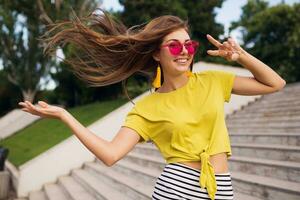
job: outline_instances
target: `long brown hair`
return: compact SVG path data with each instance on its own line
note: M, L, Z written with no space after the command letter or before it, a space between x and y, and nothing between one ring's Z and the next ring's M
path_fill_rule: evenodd
M67 44L71 44L74 55L64 60L65 62L69 63L71 67L71 71L90 86L95 87L108 85L122 81L123 89L127 97L131 100L127 93L126 86L127 79L132 75L137 73L148 77L149 83L153 81L158 63L152 57L153 53L158 50L159 46L162 42L163 38L170 33L178 29L183 28L189 33L188 22L183 20L176 16L166 15L155 18L148 23L135 26L128 28L122 23L114 18L105 11L101 10L101 14L94 12L88 16L80 19L74 14L74 19L67 21L55 23L51 25L51 29L48 30L42 38L45 43L44 54L53 54L58 46L63 47ZM160 81L163 83L163 73Z

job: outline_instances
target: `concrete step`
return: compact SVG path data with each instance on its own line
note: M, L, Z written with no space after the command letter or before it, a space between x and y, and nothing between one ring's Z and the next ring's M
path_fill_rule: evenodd
M298 100L300 95L299 95L300 92L298 92L298 94L292 94L289 92L276 92L278 93L274 93L266 95L261 95L263 96L259 99L262 101L276 102L283 101L291 101L295 100L296 101Z
M299 100L300 95L299 94L295 95L288 94L286 93L282 93L282 95L273 96L269 95L264 95L260 98L256 100L259 101L260 101L264 103L268 102L275 103L280 103L291 102L295 101L293 102L298 102Z
M262 119L272 119L276 120L281 119L283 120L296 119L294 120L299 119L299 110L288 110L288 109L281 111L276 112L270 111L262 111L254 108L250 110L250 108L246 109L245 107L245 109L236 111L232 114L228 115L226 119L239 119L241 116L243 120L244 119L248 119L257 120L261 118Z
M244 143L243 143L232 143L231 145L232 151L232 155L237 156L253 157L267 159L275 160L288 161L300 162L300 147L298 146L275 145L258 144Z
M252 102L246 105L243 105L242 108L244 108L246 107L250 109L259 108L269 108L284 107L289 108L300 107L300 100L298 99L299 100L287 101L273 102L267 101L257 100L259 101Z
M284 122L287 124L290 122L300 122L300 115L298 116L262 116L258 118L254 118L250 116L246 117L239 115L231 115L226 118L226 122L229 123L262 123L269 122L280 123Z
M162 158L164 157L160 157L149 154L143 154L137 153L133 151L131 151L131 152L127 154L127 156L123 158L124 160L135 163L144 167L151 168L161 171L163 170L166 163L166 161Z
M231 143L246 143L265 144L274 144L283 145L300 146L300 133L260 133L256 132L250 133L244 133L242 132L234 133L231 131L230 135L230 139Z
M117 190L115 190L111 187L104 183L102 179L87 171L87 170L80 169L76 169L72 171L72 177L81 184L82 184L85 189L93 196L100 200L111 200L109 199L115 200L120 199L124 199L128 200L124 194Z
M277 127L276 129L268 127L258 127L252 128L254 127L248 127L246 126L242 128L240 127L236 127L232 126L231 128L227 127L230 134L231 133L237 133L235 132L244 133L258 132L273 133L296 133L300 132L300 128L296 127Z
M293 82L295 83L290 83L286 85L282 91L291 90L298 90L300 86L300 82Z
M235 171L243 172L245 173L252 174L269 177L292 182L298 182L300 185L300 162L282 161L263 159L255 158L251 157L233 156L229 158L229 166L230 170Z
M298 107L299 107L299 97L294 97L290 98L288 97L286 98L276 97L276 99L266 99L262 98L257 100L258 101L250 102L249 102L248 106L258 107L264 105L266 105L267 108L271 107L275 107L273 106L278 105L280 107L286 107L290 108L291 106Z
M300 124L300 118L298 119L294 118L286 119L281 119L277 117L267 117L251 118L253 119L246 117L248 118L239 117L241 118L236 118L226 119L226 125L228 126L232 126L242 124L243 124L245 128L245 124L249 125L256 125L260 126L266 124L270 126L274 125L275 124L288 127L290 126L294 127L293 126L297 127L298 124Z
M40 190L38 191L31 191L29 194L29 200L48 200L44 191Z
M126 161L126 160L121 159L123 160L119 160L116 164L111 167L114 171L116 171L141 182L146 185L148 185L154 187L157 177L159 176L162 171L159 170L154 168L144 167L135 163Z
M292 96L292 97L295 96L299 96L300 91L299 88L289 89L286 87L284 88L282 88L284 89L278 92L266 95L262 95L266 97L265 98L275 97L282 96L284 97L289 96L287 97Z
M86 163L84 166L85 170L86 170L90 172L96 176L104 183L108 185L110 187L123 193L123 197L125 195L129 197L129 199L136 200L140 199L143 200L147 200L151 199L151 196L153 191L153 187L148 185L143 184L142 182L134 179L119 172L115 171L109 167L94 162L92 163Z
M71 200L71 198L59 185L52 183L48 184L45 184L44 186L44 190L48 199L49 200Z
M255 175L249 174L233 171L231 171L232 181L233 187L236 192L239 192L254 196L255 197L261 198L265 200L281 200L285 199L292 200L299 200L300 194L300 183L294 183L287 181L280 180L273 178L266 177Z
M82 185L76 181L73 177L69 176L61 176L63 177L59 177L58 182L61 187L71 196L72 200L96 200L96 198L89 193L88 192L86 189L84 189Z
M251 196L253 195L248 195L234 191L234 200L264 200L262 199L257 197Z
M226 121L227 127L238 126L245 126L246 123L248 128L249 127L266 126L273 127L300 127L300 120L294 120L294 119L287 121L281 121L279 120L277 121L273 119L254 119L254 120L239 118L241 119L232 120L228 120Z
M247 123L247 128L254 128L252 129L261 128L270 128L268 129L284 128L288 127L289 128L295 128L300 129L300 123L289 123L288 126L286 124L282 123L271 123L259 124L255 124ZM244 128L245 126L245 124L243 123L239 123L233 124L227 123L227 128Z
M135 146L135 148L129 153L139 153L139 154L155 156L155 158L160 157L158 158L163 158L163 157L159 151L158 150L156 146L151 144L139 144Z
M290 106L273 105L272 107L263 105L259 102L254 102L257 104L243 105L239 110L235 110L233 115L235 115L238 113L242 113L244 114L251 113L252 115L258 113L268 112L272 112L276 114L275 112L282 113L288 113L292 115L290 116L295 116L292 114L297 113L295 114L299 113L300 110L300 106L296 106L288 105ZM283 117L289 115L282 115Z
M298 99L300 95L299 96L300 92L297 88L297 93L296 91L295 93L296 90L292 91L288 91L288 90L272 93L271 94L261 95L260 101L261 100L270 101L275 101L279 99L283 100L290 99Z
M281 98L274 100L276 99L270 99L266 100L263 98L258 99L255 101L248 102L248 103L241 106L241 109L256 109L260 108L271 109L289 108L288 109L294 108L298 108L299 110L300 105L300 101L298 96L297 98L288 100L285 100Z
M298 117L300 114L300 110L285 110L278 112L280 111L262 111L264 112L258 111L260 112L253 110L247 110L243 109L245 110L240 110L234 111L231 115L227 115L226 119L228 118L229 120L230 116L245 118L252 118L271 117L290 117L290 118L294 117Z
M300 86L300 82L296 82L287 84L286 85L280 92L289 91L293 91L297 90L298 91Z
M252 112L284 112L288 111L292 112L291 111L295 112L295 111L299 112L300 111L300 107L292 107L294 106L288 107L275 107L271 108L265 107L257 108L253 108L250 106L245 106L241 111L247 112L246 111L251 113ZM256 103L259 104L259 102Z

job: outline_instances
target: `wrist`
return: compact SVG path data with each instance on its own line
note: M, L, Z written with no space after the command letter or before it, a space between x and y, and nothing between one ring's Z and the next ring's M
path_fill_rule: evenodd
M67 118L69 114L67 110L63 109L62 109L60 113L59 118L61 121L66 122Z
M244 49L240 48L239 53L239 58L237 60L238 63L241 64L242 64L245 59L247 59L248 55L248 54Z

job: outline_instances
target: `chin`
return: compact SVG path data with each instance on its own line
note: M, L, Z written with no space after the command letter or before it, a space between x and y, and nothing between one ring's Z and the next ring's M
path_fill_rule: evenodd
M175 67L179 70L178 71L184 72L189 70L189 66L191 65L185 65L183 66L177 66Z

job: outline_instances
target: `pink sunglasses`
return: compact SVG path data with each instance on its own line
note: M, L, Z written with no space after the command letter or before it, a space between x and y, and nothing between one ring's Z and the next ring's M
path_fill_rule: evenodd
M184 45L187 50L189 55L194 55L196 52L199 45L199 42L193 40L189 40L183 43L183 44L180 42L176 40L173 41L167 44L160 46L163 47L168 47L171 54L175 56L179 55L182 51Z

